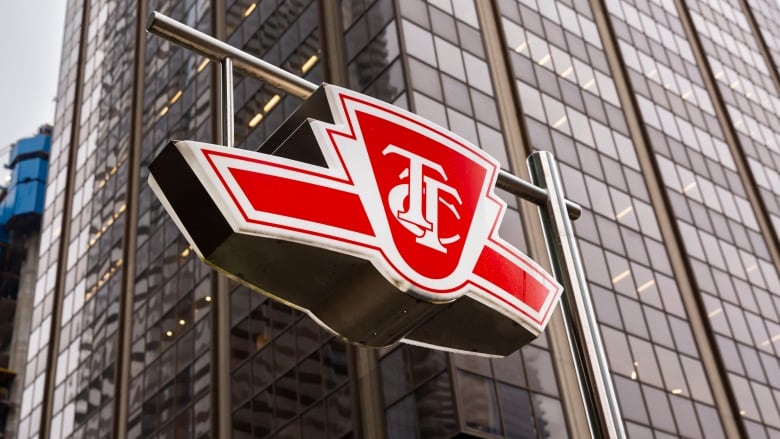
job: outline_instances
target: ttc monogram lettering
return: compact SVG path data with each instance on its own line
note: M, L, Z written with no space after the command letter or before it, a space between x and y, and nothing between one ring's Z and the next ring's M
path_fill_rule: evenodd
M447 175L441 165L395 145L389 145L382 151L384 155L395 154L405 157L409 160L409 166L402 171L398 178L406 181L395 186L388 194L388 206L400 224L417 237L416 242L443 253L447 253L446 245L456 242L462 238L459 234L444 237L440 236L439 227L439 205L445 206L457 220L461 218L455 204L461 205L462 201L456 189L444 183L447 179ZM441 180L435 178L424 170L432 170ZM447 195L453 202L447 202L442 195Z

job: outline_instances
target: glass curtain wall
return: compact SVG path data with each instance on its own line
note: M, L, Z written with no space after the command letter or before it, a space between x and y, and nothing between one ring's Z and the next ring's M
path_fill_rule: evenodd
M714 103L706 91L701 68L697 65L693 50L686 36L679 12L672 1L648 2L608 2L608 8L640 110L672 209L705 311L739 408L739 412L749 434L764 437L773 427L765 421L757 405L768 403L763 410L776 419L777 413L767 378L778 374L778 364L770 334L777 334L778 276L752 207L713 107Z
M736 129L741 153L745 156L770 217L776 241L780 227L780 146L780 91L773 80L770 65L760 52L757 39L760 35L753 34L739 3L716 0L690 2L689 11L732 125ZM751 437L780 434L780 365L777 358L780 348L780 283L777 269L766 249L767 244L720 241L720 245L727 272L739 294L736 301L721 294L721 299L731 312L727 317L731 333L721 326L719 331L725 343L739 352L742 362L741 368L733 360L729 364L729 381L737 397L740 410ZM729 241L727 231L716 227L715 232L719 240ZM755 224L751 221L746 223L755 230Z
M139 196L136 215L138 226L134 251L136 260L132 291L131 351L129 377L128 438L160 437L204 437L211 432L210 366L211 360L211 280L208 267L198 260L147 184L149 163L171 139L190 139L211 143L211 71L204 59L161 38L147 33L143 55L143 79L137 86L143 89L141 120ZM211 2L207 0L181 0L173 1L149 0L145 9L160 12L206 33L211 33Z
M722 430L697 349L643 175L647 170L640 166L590 6L587 2L522 0L499 2L501 24L532 149L551 150L559 161L567 195L586 209L574 225L627 433L631 436L662 434L696 437L723 437Z
M46 198L43 217L37 279L34 299L23 394L19 417L20 421L18 429L19 437L34 436L39 431L45 388L48 347L51 330L60 246L63 240L62 233L65 200L69 195L65 192L69 166L69 154L75 108L78 103L76 79L79 74L79 59L83 14L81 1L69 0L66 9L61 61L52 145L50 156ZM76 381L73 377L66 381L71 395L75 393ZM73 417L76 404L68 404L65 410L69 417ZM73 358L78 358L78 347ZM82 306L84 292L80 297Z

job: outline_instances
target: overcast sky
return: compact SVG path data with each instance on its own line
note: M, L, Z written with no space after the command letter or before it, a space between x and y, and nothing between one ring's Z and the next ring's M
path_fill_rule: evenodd
M7 161L6 148L20 138L30 136L36 133L39 126L45 123L53 123L57 82L64 20L65 0L0 0L0 165L5 165Z

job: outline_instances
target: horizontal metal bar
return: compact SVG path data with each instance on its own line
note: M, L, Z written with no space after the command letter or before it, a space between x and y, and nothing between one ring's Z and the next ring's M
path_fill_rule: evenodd
M294 74L227 44L215 38L155 11L149 17L147 23L147 30L176 44L190 49L197 53L214 61L221 62L226 58L231 58L235 69L263 81L269 85L300 98L304 99L311 95L318 86Z
M534 203L540 206L544 206L547 202L548 198L548 191L522 179L504 170L500 170L497 180L496 186L526 200ZM569 217L573 220L577 219L581 216L582 210L581 206L569 200L565 200L566 209Z

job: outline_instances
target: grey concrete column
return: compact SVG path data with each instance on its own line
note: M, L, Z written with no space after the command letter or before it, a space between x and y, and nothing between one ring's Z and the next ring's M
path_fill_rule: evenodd
M15 372L16 376L11 386L9 397L11 404L7 413L5 435L9 437L16 437L19 418L19 412L24 384L33 308L35 287L37 278L38 259L40 242L40 236L37 231L26 239L25 246L25 256L21 266L14 318L9 364L9 369Z
M129 410L129 392L132 334L138 226L138 202L140 183L140 172L144 79L145 53L146 41L145 22L147 10L145 1L137 1L136 11L135 44L133 63L133 84L131 101L129 153L127 162L128 170L128 185L125 202L125 223L123 245L123 261L117 342L114 383L115 387L112 426L113 439L126 439Z
M49 340L47 348L46 374L38 439L50 439L53 401L55 385L55 376L59 346L62 318L61 314L66 278L68 250L71 232L71 213L73 202L74 188L76 172L75 168L80 131L81 105L74 105L71 123L70 138L68 139L67 172L61 220L61 232L56 261L57 265ZM75 79L74 102L78 103L82 101L87 39L89 27L88 20L90 13L90 0L84 0L82 8L83 23L80 27L79 52Z

